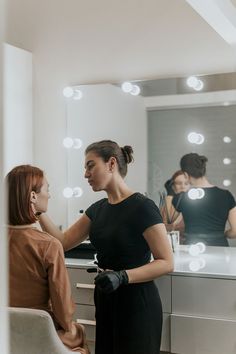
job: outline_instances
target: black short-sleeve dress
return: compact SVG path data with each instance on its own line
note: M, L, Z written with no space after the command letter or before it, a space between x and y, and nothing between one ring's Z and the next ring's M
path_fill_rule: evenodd
M153 281L142 283L123 285L114 292L110 294L105 294L96 287L95 292L96 320L96 354L158 354L160 350L160 346L162 323L162 308L158 290ZM109 204L108 199L102 199L89 207L86 211L86 215L90 218L91 222L90 239L97 252L98 266L103 269L119 270L135 268L146 264L150 262L151 254L149 247L143 236L143 232L149 227L163 222L158 208L153 201L139 193L135 193L118 204Z

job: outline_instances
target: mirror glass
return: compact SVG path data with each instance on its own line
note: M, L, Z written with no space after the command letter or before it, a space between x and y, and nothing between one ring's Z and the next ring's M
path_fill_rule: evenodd
M164 184L179 167L179 160L185 153L194 152L208 156L207 171L207 176L210 182L221 188L227 188L236 196L236 160L235 156L236 146L236 74L232 73L200 76L195 79L202 81L202 89L198 90L188 86L187 78L178 78L131 82L131 92L128 84L122 90L122 84L82 85L73 87L73 96L65 98L67 107L66 113L67 131L67 136L82 141L82 148L75 147L68 149L68 185L81 188L86 195L68 200L68 224L74 221L78 215L78 210L86 207L97 199L101 198L101 194L95 196L87 184L80 167L84 158L83 153L84 149L89 143L103 139L112 139L123 145L127 144L133 146L135 154L135 163L131 165L127 178L127 183L135 190L145 193L159 205L159 193L164 191ZM204 140L202 144L189 142L188 137L191 132L202 134ZM229 244L234 245L234 240Z

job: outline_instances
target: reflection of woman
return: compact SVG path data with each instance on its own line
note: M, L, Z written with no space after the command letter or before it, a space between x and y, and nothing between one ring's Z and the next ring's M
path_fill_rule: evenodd
M173 204L177 211L181 212L183 216L185 225L185 243L189 244L197 242L203 242L207 245L218 246L228 246L227 237L236 237L236 204L234 198L230 192L219 188L209 183L205 175L207 158L196 153L190 153L183 156L180 162L181 168L189 179L190 184L194 188L201 188L197 191L195 199L190 199L187 193L183 193L182 197L179 203L177 197L173 197ZM225 231L225 226L228 219L230 230Z
M124 178L127 172L127 164L132 161L132 149L129 145L122 148L110 140L106 140L89 145L86 150L85 165L85 176L94 191L106 191L108 197L100 200L90 206L82 217L63 234L58 231L45 214L40 217L41 225L61 240L66 249L72 248L85 239L89 233L91 242L97 250L98 265L103 271L96 276L95 283L96 329L96 354L150 354L159 353L160 347L162 320L162 311L159 295L153 279L171 271L173 266L172 254L164 225L158 209L154 202L139 193L134 193L125 183ZM154 258L150 263L151 251Z
M167 231L171 231L176 230L180 232L180 241L182 241L184 230L184 224L182 216L176 211L172 204L173 197L177 194L178 204L180 201L182 196L181 192L186 192L189 188L189 182L185 175L183 171L177 170L173 175L170 180L165 183L165 187L167 191L167 195L164 200L164 204L161 209L161 212Z
M63 249L60 243L50 235L40 231L34 225L37 219L37 213L46 212L49 196L48 183L43 173L39 168L28 165L24 165L16 167L8 173L7 178L8 185L9 231L9 260L10 266L9 270L10 286L10 306L17 307L25 307L45 310L50 313L54 321L59 336L64 344L73 351L79 350L83 354L90 353L81 347L86 347L83 328L82 326L76 323L72 322L72 316L74 312L74 305L71 299L70 285L66 269L65 269Z

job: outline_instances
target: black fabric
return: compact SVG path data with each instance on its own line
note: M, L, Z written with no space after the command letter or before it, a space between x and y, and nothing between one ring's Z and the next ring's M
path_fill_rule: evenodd
M175 196L172 202L177 211L182 213L185 225L185 233L186 239L185 243L190 243L202 241L206 244L210 245L227 246L228 243L224 235L225 226L228 218L229 211L236 206L235 200L233 196L229 191L221 189L217 187L209 187L207 188L201 188L204 190L205 194L203 198L194 200L189 199L187 192L181 194L181 199L179 196ZM203 235L198 237L199 234Z
M120 287L115 291L110 294L106 294L96 287L95 292L96 320L96 354L159 354L162 323L162 311L161 304L157 288L153 282L136 284L128 284ZM145 197L139 193L135 193L120 203L112 205L108 203L108 199L103 199L95 203L86 210L86 215L90 218L92 222L90 234L90 239L97 251L97 256L99 267L116 271L134 268L141 266L150 262L151 253L148 245L142 234L148 227L163 222L158 208L153 201Z
M97 324L96 329L96 345L95 354L160 354L160 348L162 325L162 307L158 291L153 281L148 283L132 284L121 287L111 294L105 294L96 287L95 292L96 320Z

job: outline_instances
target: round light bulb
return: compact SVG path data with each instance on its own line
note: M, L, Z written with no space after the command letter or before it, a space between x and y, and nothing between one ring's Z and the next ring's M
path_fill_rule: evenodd
M63 146L66 148L71 148L73 145L73 139L71 137L67 137L63 139Z
M230 143L231 142L231 138L229 136L225 136L224 138L223 136L223 141L226 143Z
M195 132L190 132L187 137L188 141L191 143L196 144L198 142L199 138L198 134L199 136L199 134Z
M190 245L189 249L189 253L191 256L195 256L194 257L199 255L200 253L200 249L198 245L196 244L191 244L193 245Z
M188 86L192 88L196 86L198 84L198 80L197 77L193 76L189 76L191 77L188 77L187 81L186 81Z
M83 94L81 90L77 89L74 90L73 99L76 100L80 100L83 96Z
M134 88L133 87L132 83L128 82L124 82L121 87L124 92L127 93L132 92L130 91Z
M72 146L76 149L77 149L81 148L83 144L81 139L77 138L75 138L74 141L74 146Z
M195 200L199 198L199 193L198 189L194 188L192 188L188 191L188 195L189 199L194 200Z
M192 260L189 264L189 268L192 272L196 272L200 270L200 262L199 264L198 260Z
M227 165L231 164L231 159L229 158L224 158L223 161L224 164Z
M205 196L205 192L202 188L198 188L196 189L197 193L198 194L196 199L201 199Z
M73 189L69 187L65 187L67 188L64 188L63 192L63 196L66 198L71 198L73 195Z
M68 86L69 87L65 87L63 90L63 93L64 97L69 98L70 98L74 95L74 91L73 88Z
M197 139L196 144L200 145L201 143L202 145L205 139L203 135L202 134L198 134L198 138Z
M73 190L73 196L79 198L77 197L81 197L83 193L83 190L79 187L75 187Z
M130 90L130 94L135 96L139 95L141 91L139 86L137 85L133 85L133 87L131 91Z
M231 180L227 179L223 180L223 184L226 188L227 187L231 185Z
M204 85L203 81L202 80L198 80L197 84L193 87L195 89L193 90L199 91L203 89Z
M206 245L202 242L198 242L196 245L199 247L199 251L200 253L204 253L206 249Z

